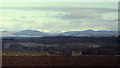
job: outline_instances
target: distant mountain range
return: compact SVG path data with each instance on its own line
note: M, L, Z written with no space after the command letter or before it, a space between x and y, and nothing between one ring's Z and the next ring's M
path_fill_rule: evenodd
M83 31L71 31L59 33L52 34L50 33L41 32L36 30L25 30L17 32L11 31L0 31L2 33L2 37L40 37L53 36L74 36L87 37L98 37L103 36L107 37L112 36L118 36L118 32L116 31L104 31L106 30L100 31L89 30Z

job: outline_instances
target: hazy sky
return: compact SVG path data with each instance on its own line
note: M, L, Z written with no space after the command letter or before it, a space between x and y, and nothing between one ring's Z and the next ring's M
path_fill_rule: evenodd
M5 31L12 31L29 30L37 30L45 32L56 32L73 31L81 31L89 29L98 30L118 30L118 3L116 2L60 2L40 2L4 2L6 3L2 3L2 8L0 8L0 9L2 12L2 19L0 19L2 22L0 22L0 24L2 23L2 30Z

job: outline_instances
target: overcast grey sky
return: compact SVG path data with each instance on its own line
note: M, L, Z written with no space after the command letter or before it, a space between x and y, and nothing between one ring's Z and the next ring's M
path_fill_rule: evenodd
M0 30L7 31L12 31L29 30L37 30L45 32L57 32L74 31L81 31L90 29L97 30L114 30L114 31L118 30L118 3L116 2L61 2L63 3L57 2L41 2L43 3L39 2L6 2L2 4L2 9L1 7L2 13L2 19L0 19L2 22L0 22L1 23L2 23L2 29Z

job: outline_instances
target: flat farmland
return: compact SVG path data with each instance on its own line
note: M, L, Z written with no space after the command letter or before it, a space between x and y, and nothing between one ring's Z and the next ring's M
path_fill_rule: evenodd
M2 59L2 63L3 67L6 66L119 66L120 62L119 64L119 57L117 56L3 56Z
M16 67L23 66L19 68L23 68L25 66L33 66L37 67L42 66L72 66L75 68L75 66L94 66L98 66L97 68L99 68L99 66L109 66L111 67L104 67L106 68L114 68L119 67L120 62L118 54L119 51L118 46L119 43L117 42L119 38L115 37L102 37L98 38L90 37L45 37L41 38L7 38L3 38L2 49L3 47L2 65L4 67L18 66ZM84 67L80 67L82 68Z

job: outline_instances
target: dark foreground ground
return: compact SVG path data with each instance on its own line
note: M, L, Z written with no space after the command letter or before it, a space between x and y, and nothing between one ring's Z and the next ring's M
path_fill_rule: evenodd
M72 66L72 67L76 66L81 68L88 67L88 68L92 66L92 67L96 67L97 65L97 68L104 68L102 67L109 68L118 68L120 63L119 61L119 57L117 56L3 56L2 59L2 63L3 67L2 65L3 68L6 67L12 67L14 66L22 68L26 66L28 67L29 65L29 67L34 66L40 67L40 66L44 67L44 66L48 67L53 66L60 66L58 67L63 66L70 66L68 67Z

